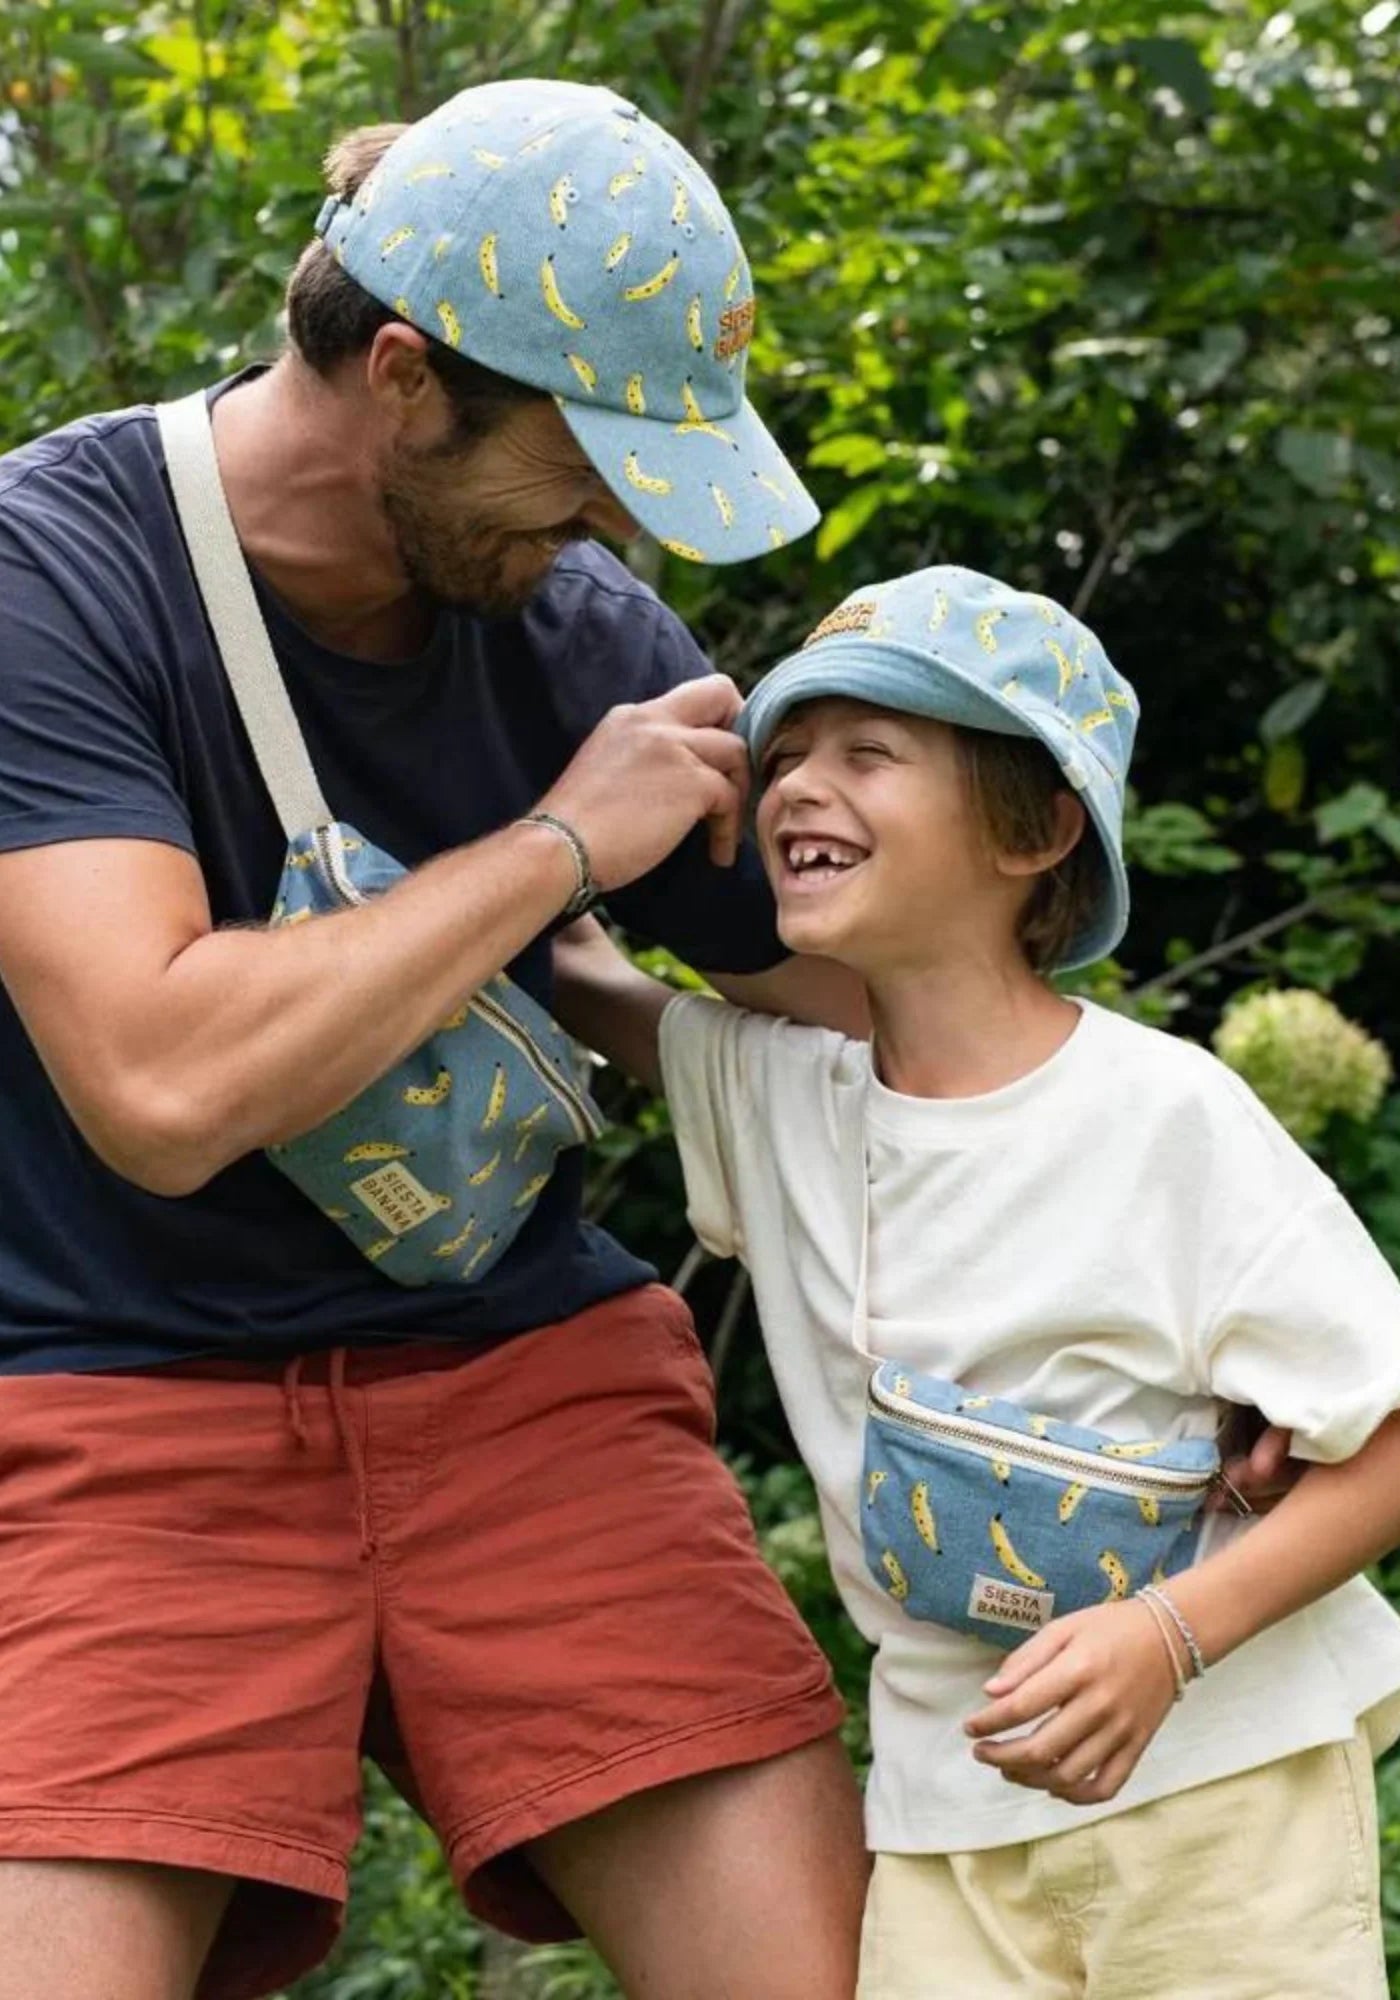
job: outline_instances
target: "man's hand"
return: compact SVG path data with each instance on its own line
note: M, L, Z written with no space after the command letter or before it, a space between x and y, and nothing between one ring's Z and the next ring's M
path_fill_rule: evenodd
M1291 1491L1306 1469L1305 1464L1290 1457L1292 1432L1276 1426L1263 1427L1257 1412L1238 1410L1222 1441L1224 1478L1254 1513L1266 1513ZM1207 1505L1210 1512L1233 1512L1236 1506L1227 1487L1214 1488Z
M539 805L572 825L588 849L595 879L602 890L623 887L663 861L699 821L708 821L711 858L720 866L732 865L740 844L748 785L748 751L731 726L743 703L736 687L727 677L715 674L680 684L652 702L614 706Z
M1000 1770L1007 1781L1048 1792L1075 1805L1110 1800L1122 1788L1174 1702L1177 1684L1160 1631L1146 1603L1130 1601L1095 1607L1057 1620L1015 1652L984 1689L996 1699L965 1724L977 1760ZM1038 1722L1030 1732L1004 1741L988 1740Z

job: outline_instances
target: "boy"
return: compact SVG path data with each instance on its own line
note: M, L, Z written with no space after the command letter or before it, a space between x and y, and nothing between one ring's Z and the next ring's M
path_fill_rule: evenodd
M1400 1621L1357 1574L1400 1534L1400 1286L1334 1188L1236 1078L1202 1050L1055 991L1047 975L1103 957L1122 937L1128 908L1120 823L1137 703L1091 633L1058 606L965 571L941 567L857 593L759 685L740 723L760 782L757 827L787 946L842 961L867 982L872 1046L664 991L586 949L561 953L563 1018L625 1066L655 1076L658 1044L697 1233L710 1249L748 1264L775 1374L798 1445L816 1481L833 1569L852 1617L875 1645L868 1831L876 1861L862 1953L862 1999L1222 2000L1383 1997L1372 1756L1400 1730ZM1203 1516L1189 1569L1132 1576L1105 1550L1103 1603L1053 1617L1039 1576L998 1532L985 1556L1019 1617L1050 1620L1009 1655L968 1630L911 1616L910 1578L862 1547L862 1517L877 1495L863 1468L870 1372L879 1356L964 1394L963 1407L1025 1408L1036 1438L1089 1425L1121 1463L1215 1436L1225 1404L1255 1404L1312 1464L1289 1498L1257 1524ZM930 1565L946 1560L924 1492L915 1506ZM995 1463L1009 1496L1024 1473Z

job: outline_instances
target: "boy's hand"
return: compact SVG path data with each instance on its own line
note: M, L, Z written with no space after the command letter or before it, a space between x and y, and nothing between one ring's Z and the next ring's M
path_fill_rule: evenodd
M1130 1601L1099 1606L1057 1620L1015 1652L984 1688L995 1700L965 1723L977 1760L997 1768L1008 1781L1044 1790L1073 1804L1094 1804L1111 1799L1121 1789L1174 1702L1176 1683L1159 1628L1145 1602ZM1032 1723L1040 1726L1011 1740L986 1740Z

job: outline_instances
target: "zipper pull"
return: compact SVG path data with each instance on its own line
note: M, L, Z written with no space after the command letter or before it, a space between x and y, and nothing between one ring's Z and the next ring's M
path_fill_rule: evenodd
M1225 1493L1235 1514L1241 1517L1252 1517L1255 1511L1250 1503L1239 1491L1221 1467L1212 1477L1210 1484Z

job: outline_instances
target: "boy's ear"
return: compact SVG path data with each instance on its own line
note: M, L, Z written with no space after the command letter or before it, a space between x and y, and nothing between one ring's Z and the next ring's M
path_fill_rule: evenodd
M1043 849L1014 853L998 851L995 858L997 870L1008 877L1026 877L1044 873L1058 865L1077 846L1084 835L1087 823L1085 809L1079 797L1067 788L1055 792L1053 803L1053 834L1050 842Z

